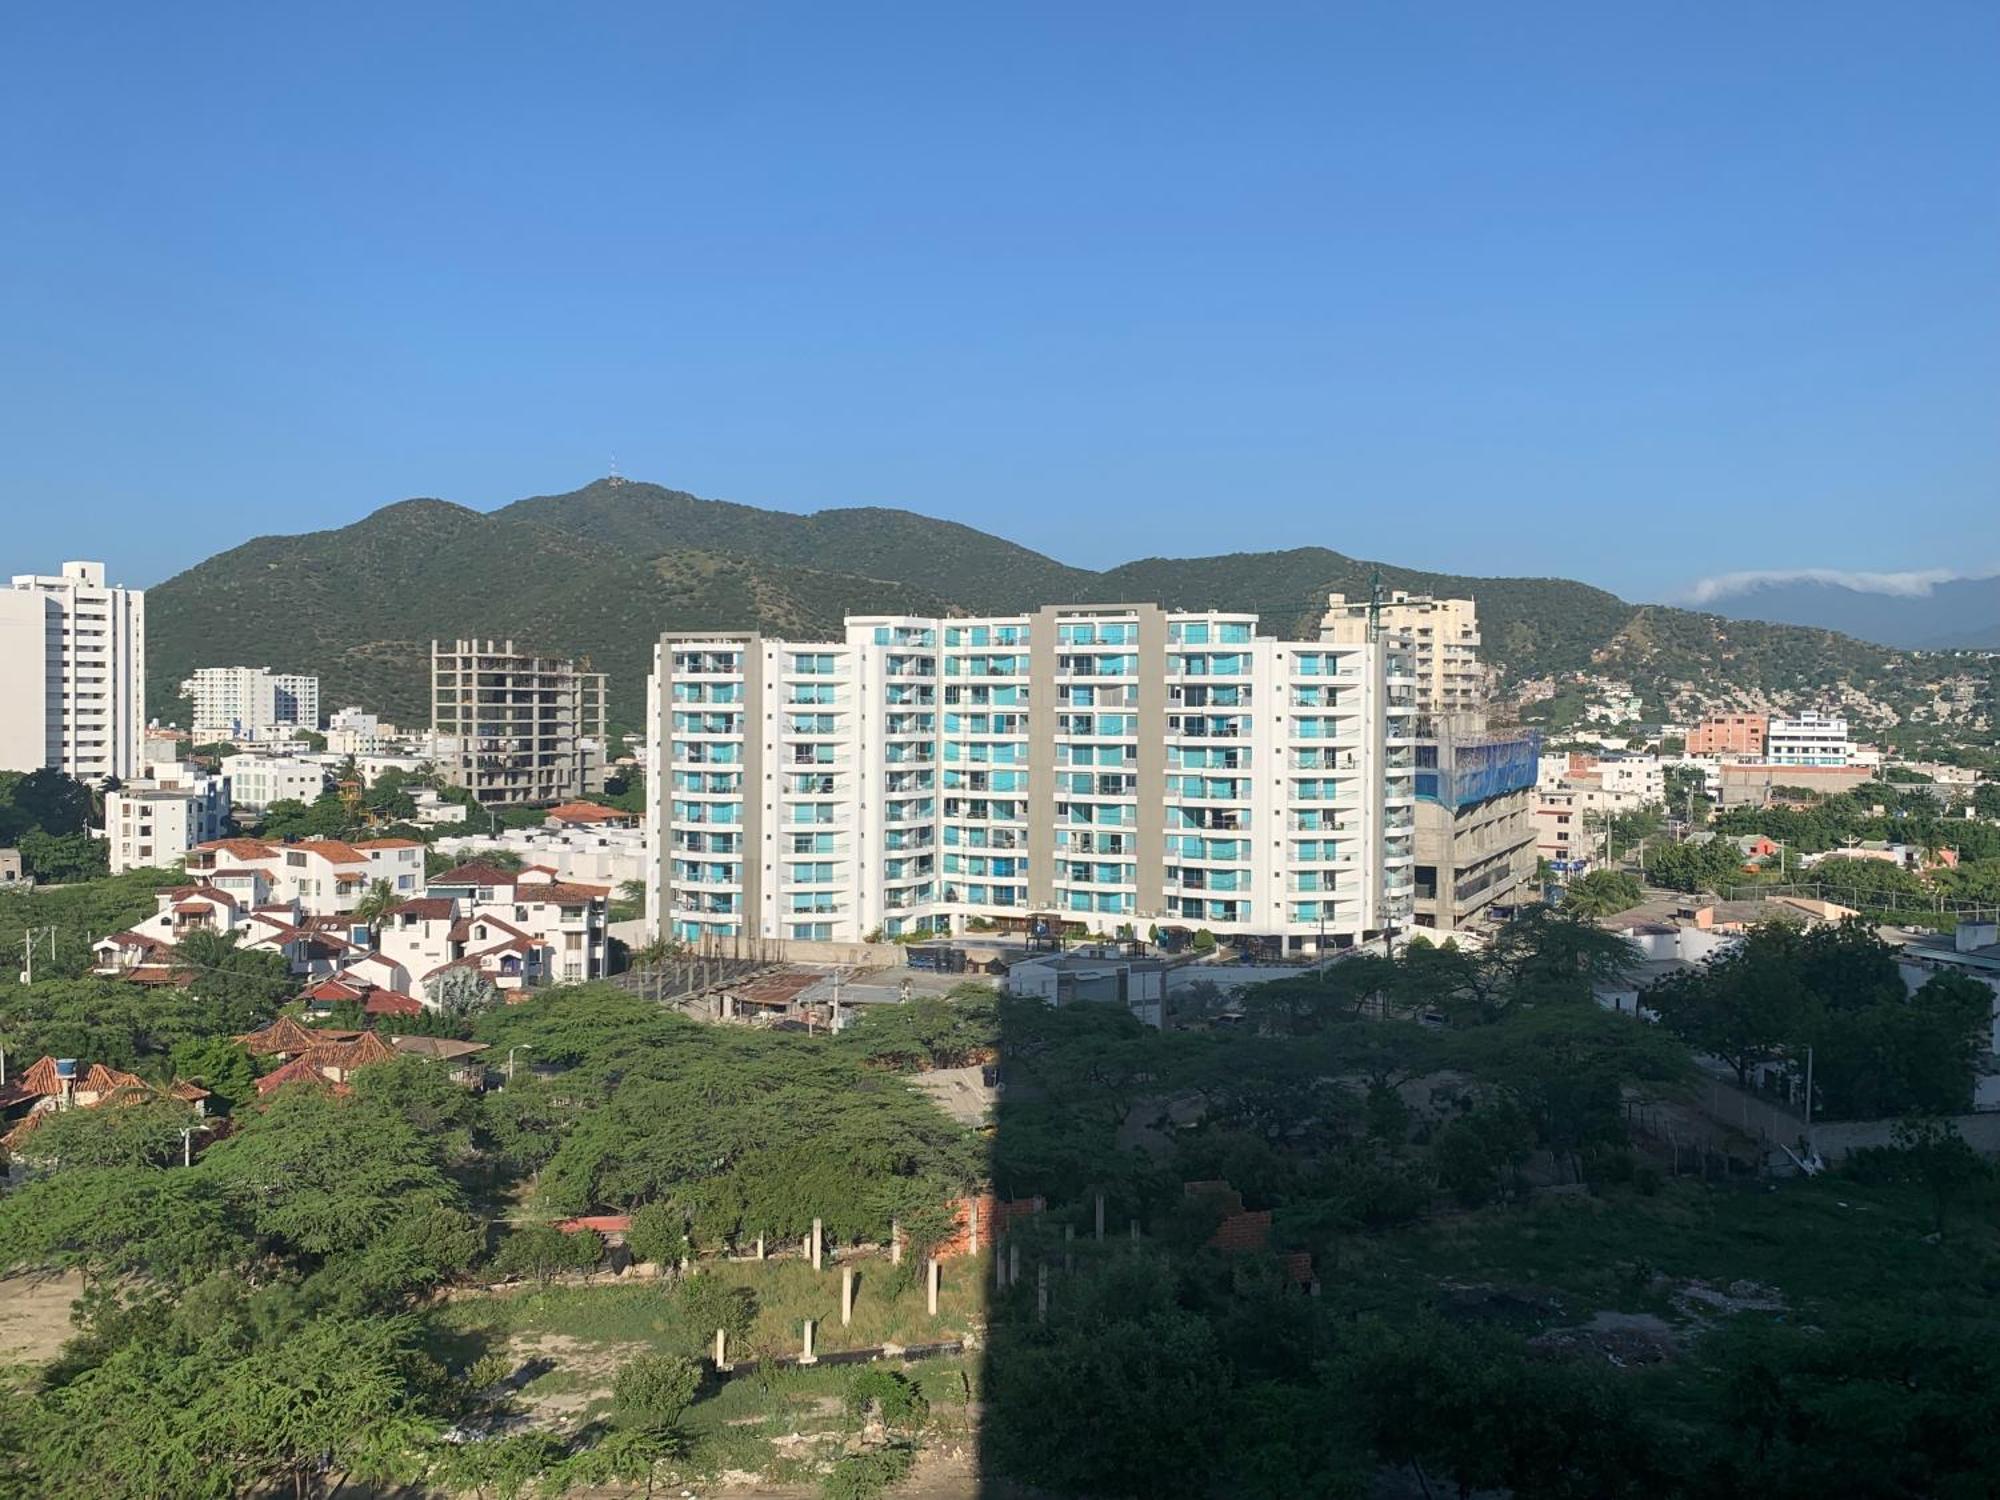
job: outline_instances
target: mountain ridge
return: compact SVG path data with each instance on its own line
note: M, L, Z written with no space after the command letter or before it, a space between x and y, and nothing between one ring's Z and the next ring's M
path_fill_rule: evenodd
M255 642L247 654L276 669L320 674L326 707L359 701L401 723L428 723L428 641L465 635L507 636L543 651L587 656L610 675L614 724L638 724L653 642L668 628L754 629L808 639L836 631L844 613L1004 613L1055 603L1156 601L1171 607L1256 611L1274 633L1313 630L1329 589L1364 598L1378 572L1385 587L1478 598L1486 657L1513 680L1592 669L1633 677L1635 686L1664 698L1669 683L1733 673L1765 692L1873 680L1889 672L1896 653L1823 630L1726 620L1719 615L1628 603L1607 591L1567 579L1463 576L1362 559L1317 545L1193 558L1146 557L1102 571L1079 568L965 525L890 507L848 507L803 514L711 500L640 481L598 480L566 494L533 496L485 512L429 496L396 501L343 528L253 538L167 580L149 594L149 694L163 707L195 667L222 664L230 641Z
M2000 575L1937 579L1920 589L1889 591L1855 586L1830 578L1783 577L1745 584L1705 599L1701 608L1732 618L1765 620L1841 631L1897 649L2000 649Z

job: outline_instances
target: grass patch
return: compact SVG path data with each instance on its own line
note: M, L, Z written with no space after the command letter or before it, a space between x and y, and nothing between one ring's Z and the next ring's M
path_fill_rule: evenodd
M710 1263L698 1274L725 1288L747 1288L754 1300L755 1315L748 1336L732 1340L732 1358L799 1353L804 1320L817 1319L817 1349L824 1352L961 1337L983 1318L990 1261L980 1256L946 1263L938 1318L930 1318L922 1277L898 1277L886 1258L859 1260L853 1321L849 1327L839 1325L840 1271L831 1265L819 1274L800 1261ZM551 1288L455 1302L438 1313L441 1331L464 1343L535 1333L555 1334L590 1343L646 1345L656 1351L700 1358L712 1353L714 1327L694 1327L674 1297L674 1282L656 1281Z

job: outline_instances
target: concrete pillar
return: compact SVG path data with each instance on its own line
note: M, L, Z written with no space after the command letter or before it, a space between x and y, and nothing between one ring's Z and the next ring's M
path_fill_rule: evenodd
M714 1365L718 1372L727 1371L730 1367L727 1357L727 1333L725 1328L717 1328L714 1337Z
M980 1249L980 1225L979 1206L977 1198L968 1199L969 1211L969 1253L976 1255Z
M940 1262L933 1257L928 1264L928 1311L930 1316L934 1317L938 1316L941 1275Z
M842 1267L841 1276L841 1322L843 1327L850 1326L853 1307L855 1276L854 1268L850 1265Z
M1046 1322L1048 1310L1048 1269L1045 1264L1037 1267L1036 1296L1038 1321Z
M1101 1243L1105 1236L1105 1199L1104 1194L1100 1192L1095 1196L1095 1236L1097 1241Z
M1008 1284L1017 1284L1020 1278L1019 1247L1017 1242L1008 1244Z
M995 1273L995 1283L996 1289L1004 1290L1007 1285L1007 1261L1004 1247L995 1244L993 1257Z
M802 1353L798 1363L802 1365L811 1365L817 1363L815 1348L815 1335L816 1329L815 1320L806 1319L803 1325L803 1342Z
M892 1266L900 1265L903 1254L903 1241L899 1223L892 1218L890 1229L890 1257Z
M822 1220L816 1217L813 1221L810 1243L810 1251L812 1267L816 1271L823 1269L823 1257L824 1241Z
M766 1243L764 1235L758 1234L756 1241L756 1259L761 1262L766 1259Z

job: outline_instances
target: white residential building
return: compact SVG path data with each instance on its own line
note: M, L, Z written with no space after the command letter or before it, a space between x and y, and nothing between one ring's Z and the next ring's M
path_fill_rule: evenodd
M231 838L212 841L189 852L185 865L191 877L228 888L225 875L259 876L277 901L294 902L309 915L331 918L353 912L376 882L383 882L399 897L415 896L423 888L424 844L409 839L381 838L352 842L318 838L289 844L252 838Z
M231 796L235 805L254 811L261 811L276 802L290 800L311 803L321 795L327 784L326 767L316 759L294 756L272 756L241 753L222 758L221 768L229 783Z
M266 668L240 667L202 667L181 684L181 692L193 701L192 735L197 742L290 739L298 729L317 730L319 719L319 686L317 676L273 673Z
M0 770L30 771L49 766L92 783L139 774L145 714L144 591L106 585L103 563L66 561L59 576L17 575L0 595L0 755Z
M669 632L658 643L650 685L648 919L654 930L685 941L773 938L839 940L961 929L975 918L1026 929L1038 916L1099 931L1200 928L1296 953L1409 925L1413 885L1413 724L1416 694L1407 638L1347 644L1282 641L1256 634L1256 616L1113 606L1048 606L1031 614L979 619L850 617L842 641L796 643L740 633Z
M1765 760L1768 764L1786 766L1845 766L1854 760L1855 748L1849 737L1848 723L1845 717L1809 711L1792 718L1773 717L1768 721Z
M376 715L357 706L349 706L339 710L330 717L325 733L327 753L337 756L376 754L385 751L395 743L397 738L394 726L382 723Z
M230 796L228 777L207 776L189 768L162 768L155 777L135 781L105 794L104 808L110 872L116 874L139 868L172 866L200 843L222 836L228 827Z
M635 828L564 828L536 827L457 837L440 837L432 847L457 859L475 862L497 853L517 856L528 867L545 871L558 881L602 885L614 891L628 882L646 880L648 867L648 843L643 830Z

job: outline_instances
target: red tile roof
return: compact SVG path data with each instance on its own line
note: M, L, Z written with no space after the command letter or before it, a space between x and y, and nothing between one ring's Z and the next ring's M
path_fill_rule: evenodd
M281 1016L270 1024L253 1032L235 1037L236 1041L254 1054L263 1055L286 1054L297 1055L325 1041L326 1033L315 1033L290 1016Z
M172 944L162 939L128 930L124 930L107 936L92 944L93 948L111 945L134 948L149 952L171 952Z
M422 1003L412 996L393 990L378 988L370 991L363 1007L366 1014L373 1016L410 1016L422 1014L424 1010Z
M148 1087L146 1081L136 1075L109 1067L101 1063L93 1063L87 1073L78 1085L79 1090L104 1095L123 1089L134 1088L144 1089Z
M453 925L448 935L450 940L456 942L474 941L472 934L475 926L484 926L505 935L518 938L531 938L530 934L496 917L483 914L465 916Z
M516 900L520 902L538 902L563 905L585 904L592 901L607 899L609 887L580 884L552 882L528 882L516 887Z
M469 863L451 869L428 879L427 886L514 886L518 879L517 873L490 865L476 863Z
M557 1222L556 1227L565 1234L579 1233L588 1230L603 1233L623 1233L629 1231L632 1225L632 1215L627 1214L581 1216Z
M312 1064L309 1055L302 1055L292 1059L276 1070L256 1080L256 1087L260 1097L268 1095L281 1086L294 1083L304 1083L345 1093L346 1086L329 1079Z
M238 859L247 860L267 859L279 853L279 846L255 839L230 838L204 842L196 847L201 851L223 850Z
M324 980L304 991L304 998L337 1003L353 1000L361 1000L369 987L359 982L335 977Z
M308 840L288 847L318 855L333 863L347 864L366 863L367 857L353 846L343 841L323 838Z
M566 802L550 809L546 816L548 820L582 824L598 824L616 821L632 821L633 815L621 810L587 802Z
M411 916L421 920L449 920L457 914L457 902L451 897L427 895L405 900L389 910L388 915Z

